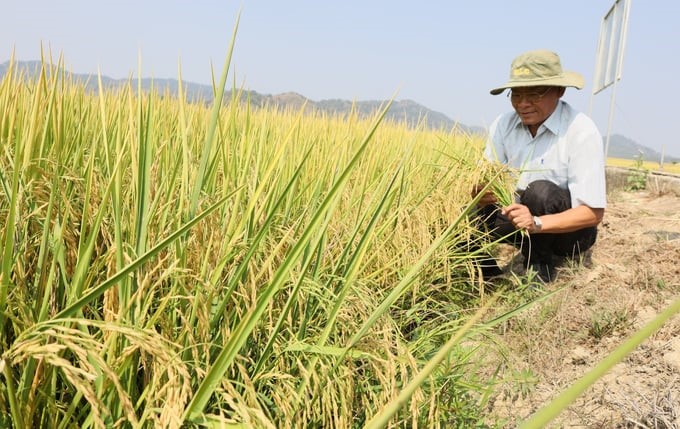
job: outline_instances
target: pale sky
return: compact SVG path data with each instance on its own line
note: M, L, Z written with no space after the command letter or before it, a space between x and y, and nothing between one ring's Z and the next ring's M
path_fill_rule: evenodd
M104 75L119 79L140 74L144 77L177 78L180 62L184 80L207 84L211 80L211 61L219 75L239 9L241 16L230 76L247 89L267 94L295 91L314 101L336 98L354 100L388 99L397 91L396 99L410 99L466 125L487 127L496 116L512 107L505 95L491 96L489 90L506 82L513 57L530 49L551 49L560 55L564 69L583 73L587 86L582 90L568 89L564 99L578 109L591 114L604 136L608 128L612 87L591 98L597 45L602 19L615 0L450 0L446 1L358 0L329 1L315 0L245 0L237 1L121 0L117 1L49 0L2 0L2 24L0 28L0 64L8 60L13 49L17 60L39 59L41 43L55 58L62 54L67 68L76 73L96 73L99 67ZM680 65L680 0L631 0L630 17L622 76L616 87L612 131L672 156L680 157L680 137L676 127L680 110L673 95ZM138 55L142 55L142 69L138 71Z

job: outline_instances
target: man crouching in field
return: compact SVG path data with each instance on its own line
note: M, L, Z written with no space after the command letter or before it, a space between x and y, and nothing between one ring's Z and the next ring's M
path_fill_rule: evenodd
M512 62L509 82L489 92L495 96L509 89L508 96L514 110L498 117L490 127L485 156L490 161L499 162L519 171L517 202L501 208L492 193L488 192L480 198L480 212L486 225L493 235L500 238L512 234L508 240L521 249L526 268L534 271L543 282L554 281L556 260L558 256L578 258L596 242L597 226L602 220L606 205L605 164L602 138L593 121L562 100L566 87L583 88L584 80L580 74L562 70L559 56L551 51L537 50L521 54ZM489 259L481 262L483 277L488 278L502 273L495 260ZM475 197L483 186L478 186L472 191ZM521 231L528 231L528 239L522 236Z

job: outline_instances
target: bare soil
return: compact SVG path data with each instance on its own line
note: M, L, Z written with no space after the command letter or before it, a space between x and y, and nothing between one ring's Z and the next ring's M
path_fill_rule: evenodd
M608 206L592 256L590 267L574 264L560 268L558 280L544 287L546 291L561 290L552 297L534 306L506 323L499 333L501 343L508 353L504 389L490 400L490 413L507 421L506 427L511 428L550 401L599 362L633 333L665 308L680 292L680 197L673 193L663 193L658 191L618 192L610 193ZM551 424L550 428L680 428L680 315L676 315L660 329L589 389Z

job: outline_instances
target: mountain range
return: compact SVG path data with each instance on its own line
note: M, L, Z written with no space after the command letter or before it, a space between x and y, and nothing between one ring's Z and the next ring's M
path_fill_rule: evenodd
M298 109L314 110L333 115L346 115L354 111L364 117L372 115L385 104L388 100L353 101L341 99L333 99L313 101L296 92L289 92L278 94L262 94L252 90L244 91L236 90L242 100L250 102L252 107L263 107L268 106L283 109ZM449 130L455 127L464 132L472 134L482 134L486 131L483 127L461 124L442 113L430 109L412 100L394 100L386 116L386 120L405 123L411 127L419 126ZM650 161L659 161L662 155L657 151L618 134L611 134L608 157L631 159L641 158ZM187 100L194 102L210 103L214 97L213 86L185 81L181 81ZM157 92L171 96L178 96L179 81L175 79L153 78L141 78L141 85L144 92L154 88ZM18 72L31 77L36 76L43 64L38 61L22 61L14 63ZM73 80L83 82L89 90L97 90L98 76L91 74L81 74L66 72ZM103 87L112 88L126 84L129 79L116 79L101 75ZM0 80L7 73L9 62L0 64ZM665 156L665 162L680 162L680 158ZM225 98L230 99L233 91L226 91ZM135 79L132 86L137 89L137 80Z

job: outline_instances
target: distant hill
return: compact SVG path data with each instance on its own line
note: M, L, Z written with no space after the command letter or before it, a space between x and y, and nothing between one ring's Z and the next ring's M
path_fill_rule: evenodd
M252 91L240 91L241 100L247 100L255 107L276 107L282 109L297 109L315 110L334 115L347 115L354 111L364 117L372 115L385 104L387 100L352 101L340 99L313 101L293 91L276 95L264 94ZM388 121L403 122L412 127L421 126L449 130L455 127L465 132L482 135L486 130L482 127L465 125L457 122L440 112L434 111L412 100L395 100L386 115ZM641 155L645 160L660 161L661 154L622 135L614 134L610 138L609 157L633 159ZM177 97L180 82L176 79L154 78L142 78L142 90L149 91L152 87L159 93ZM184 81L182 83L188 101L210 103L214 97L212 86ZM16 62L17 71L27 76L36 76L41 68L41 62L37 61ZM89 74L67 73L71 78L84 83L89 90L96 90L98 85L98 76ZM114 87L124 85L129 79L115 79L102 75L102 84L106 87ZM9 62L0 64L0 79L7 73ZM666 162L680 162L680 158L665 156ZM232 91L226 91L225 96L228 100L232 95ZM133 88L137 89L136 78L133 82Z
M294 92L272 95L259 93L255 91L236 91L241 93L241 100L247 100L255 107L271 106L283 109L301 109L304 105L306 109L315 110L335 115L347 115L353 110L364 117L374 114L387 100L353 101L337 99L314 101ZM440 112L433 111L411 100L395 100L386 115L387 120L398 122L404 122L410 126L414 127L419 125L437 129L451 129L455 127L470 133L484 133L484 128L468 126L456 122ZM191 101L210 103L214 97L212 86L190 82L182 81L183 87L187 99ZM147 92L153 86L157 92L162 94L167 92L169 96L177 96L179 88L178 79L142 78L142 89ZM37 61L16 62L17 71L27 76L36 76L41 68L41 63ZM86 74L68 73L74 80L83 82L89 90L96 90L98 85L98 79L96 75ZM106 87L114 87L127 83L128 79L114 79L102 75L102 84ZM10 62L0 63L0 78L6 74ZM226 91L225 97L231 97L231 91ZM136 78L133 82L133 88L137 89Z
M613 158L636 159L641 156L643 160L659 162L661 158L662 154L655 150L640 144L627 137L617 134L612 134L610 138L608 156ZM666 162L680 162L680 158L665 155L664 160Z

